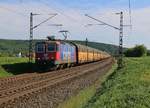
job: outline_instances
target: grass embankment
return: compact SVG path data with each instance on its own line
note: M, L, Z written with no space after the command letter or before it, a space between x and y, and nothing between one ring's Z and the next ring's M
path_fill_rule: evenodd
M13 75L20 74L29 70L26 69L30 69L28 67L30 66L27 64L28 60L27 58L23 58L9 57L0 57L0 77L12 76Z
M114 72L115 68L116 70L117 65L115 64L111 70L106 74L100 78L99 79L95 84L87 88L86 88L80 92L79 91L78 95L71 97L68 101L67 99L64 103L60 104L58 108L81 108L86 105L86 103L93 97L96 92L97 88L99 88L101 83L103 83L109 75L113 72Z
M102 87L88 103L84 108L150 108L150 57L146 57L142 58L127 58L126 61L126 66L122 69L118 71L116 71L110 76L109 76L108 80L103 83Z

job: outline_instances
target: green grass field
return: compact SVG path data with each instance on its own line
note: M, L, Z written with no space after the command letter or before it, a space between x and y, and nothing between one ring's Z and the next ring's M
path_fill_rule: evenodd
M109 72L109 74L105 76L104 77L104 78L99 80L99 87L102 81L103 82L99 90L96 91L95 85L92 86L82 91L76 96L73 97L69 100L61 104L59 108L150 108L150 57L145 57L141 58L126 58L125 60L125 64L124 68L120 70L116 70L113 72ZM0 77L4 76L8 76L17 74L22 71L28 69L28 65L22 65L22 62L26 64L28 59L24 58L0 58ZM15 68L20 67L17 69Z
M100 77L98 81L96 81L96 83L91 86L84 89L80 92L79 91L78 95L71 97L68 101L67 99L64 103L60 104L58 108L84 108L82 107L86 105L86 104L92 97L96 93L97 89L98 88L102 85L99 85L104 82L110 74L112 74L117 67L117 66L118 65L114 64L111 70L106 74L105 75Z
M84 108L150 108L150 57L145 57L141 58L126 58L126 63L124 68L118 71L116 71L111 75L108 78L102 85L102 88L98 90L98 91L91 99Z
M23 58L9 57L0 57L0 77L5 77L14 75L19 74L20 74L27 71L28 68L29 70L28 66L29 67L27 63L28 61L28 59L27 58Z

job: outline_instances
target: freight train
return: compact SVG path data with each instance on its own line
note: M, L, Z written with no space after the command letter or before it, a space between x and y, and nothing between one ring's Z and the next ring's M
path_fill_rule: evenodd
M90 47L82 45L75 43L62 40L44 40L46 41L38 42L36 43L35 48L35 60L36 64L41 65L46 65L52 67L61 68L66 67L70 67L75 65L82 64L99 61L107 58L111 56L107 53Z

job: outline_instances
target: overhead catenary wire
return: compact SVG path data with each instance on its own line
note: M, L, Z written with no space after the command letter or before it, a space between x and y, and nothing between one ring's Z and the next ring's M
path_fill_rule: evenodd
M120 28L119 28L107 23L95 18L90 16L87 14L84 15L96 21L101 23L101 25L106 25L115 29L120 30Z
M17 11L13 9L8 8L0 5L0 8L4 10L8 11L14 14L20 15L20 16L28 18L29 17L25 14Z
M54 15L48 18L37 25L32 28L32 29L36 28L49 20L56 16L58 14L54 14Z
M71 26L72 26L72 23L78 24L76 23L81 24L82 22L77 19L74 18L76 17L73 17L67 14L62 10L59 10L52 7L52 4L48 3L48 1L43 0L39 0L37 1L44 5L48 7L48 8L53 10L59 14L57 15L61 15L68 19L68 21L72 22L71 23L67 23ZM64 27L66 26L64 23L63 26L62 25L60 29L66 28ZM82 25L84 25L83 23ZM69 29L68 27L67 29ZM50 8L50 6L51 6L51 7ZM70 29L70 31L71 31L71 30ZM70 34L70 33L69 32L69 34Z
M68 15L67 16L64 12L57 10L59 9L55 9L49 6L52 4L48 3L48 0L38 0L38 2L40 2L46 6L50 8L51 8L56 11L60 14L70 19L71 20L75 20L75 19ZM24 13L16 11L17 10L7 8L2 6L2 7L0 5L0 8L2 8L6 10L16 14L20 15L24 17L24 16L28 18L29 16L24 14ZM132 22L132 18L131 13L132 15L131 6L131 0L129 0L129 8L130 22L130 26ZM26 1L23 0L19 0L21 4L22 3Z
M129 0L129 17L131 28L132 30L132 16L131 13L132 15L131 6L131 0Z
M20 3L23 3L23 0L19 0Z
M37 1L44 5L48 7L48 8L53 10L57 12L55 13L57 13L63 16L72 21L77 22L79 21L74 18L68 15L61 11L57 9L55 9L49 6L51 5L46 1L40 0ZM20 1L20 3L23 3L25 1L21 0Z
M50 7L50 4L42 0L38 0L39 2L51 9L55 11L61 15L62 15L70 20L78 22L77 20L70 16L59 10L53 9L55 8Z
M28 19L30 17L28 15L23 12L20 12L14 9L6 7L0 5L0 8L7 11L12 13L13 14L19 15ZM23 0L19 0L20 4L21 3L25 2ZM39 0L39 1L40 1L41 0Z
M119 41L118 54L118 69L121 69L123 66L123 12L119 12L121 13L117 13L115 14L120 15L120 27L116 27L112 25L100 20L88 15L89 14L86 14L84 15L100 23L108 26L115 29L119 30Z

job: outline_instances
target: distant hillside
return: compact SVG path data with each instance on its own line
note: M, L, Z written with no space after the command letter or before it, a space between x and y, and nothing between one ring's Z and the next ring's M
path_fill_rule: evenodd
M113 55L117 54L118 48L118 46L114 45L101 43L95 42L88 42L87 46L88 45L90 47L92 47L106 52ZM85 41L72 41L83 45L86 45Z
M15 56L17 53L22 52L25 54L26 52L27 54L28 48L28 41L24 40L8 40L0 39L0 55L3 56Z
M29 54L28 53L28 49L29 43L27 40L8 40L0 39L0 56L16 56L16 53L17 55L20 51L21 52L25 55ZM101 43L92 42L88 42L88 46L104 51L105 51L113 55L116 54L117 50L118 47L114 45L107 44ZM83 45L85 45L85 42L83 41L72 41Z

